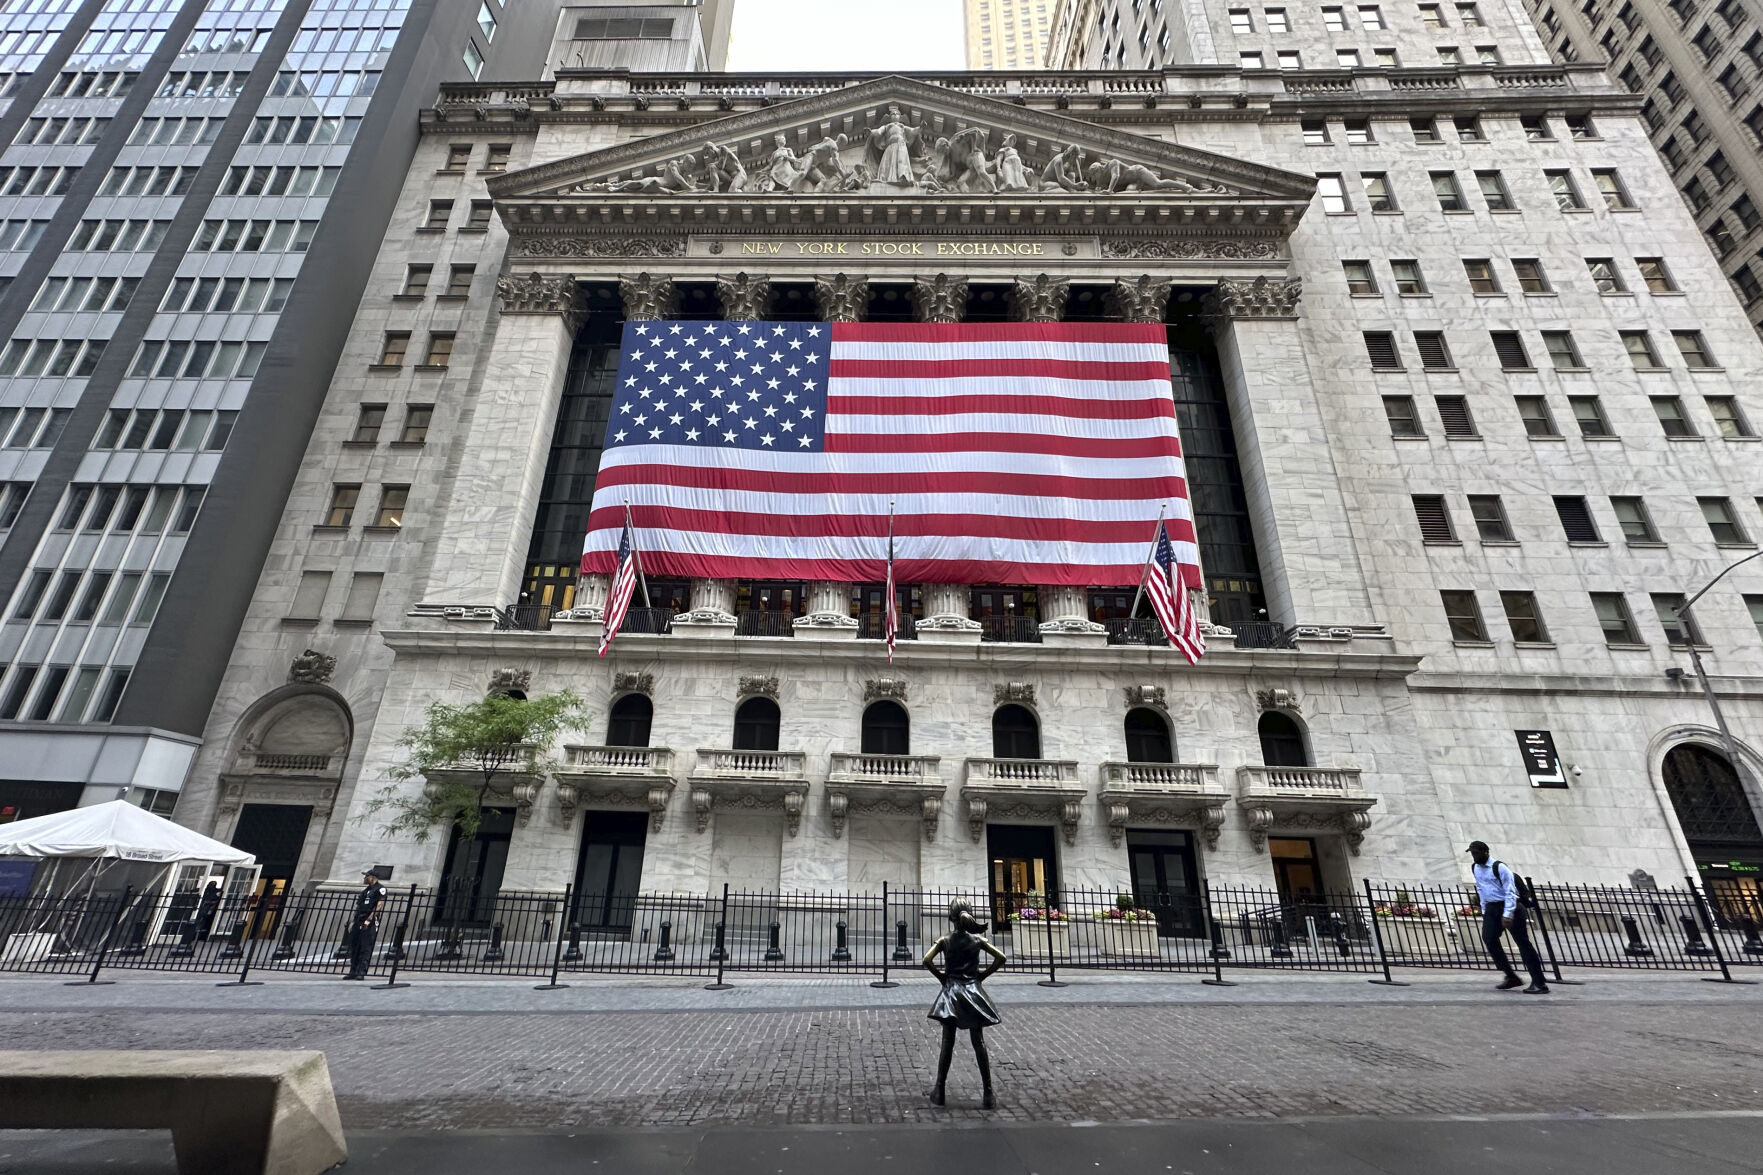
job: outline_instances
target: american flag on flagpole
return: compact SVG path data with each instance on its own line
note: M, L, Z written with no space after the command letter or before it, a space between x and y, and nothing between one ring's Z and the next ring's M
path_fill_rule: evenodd
M1147 565L1145 590L1154 611L1172 646L1179 651L1190 664L1196 664L1205 651L1204 638L1199 629L1197 614L1193 606L1187 582L1176 578L1177 559L1166 526L1159 521L1151 555Z
M894 656L900 622L894 575L895 549L893 531L893 507L890 501L888 550L885 587L884 624L884 637L890 665Z
M606 655L626 616L633 597L637 579L637 559L634 534L628 515L622 531L617 556L617 563L603 619L603 633L598 652L602 658Z
M1108 323L662 322L627 322L581 570L609 574L620 566L622 503L628 498L647 570L666 576L881 582L890 497L896 499L894 575L899 582L1112 586L1138 582L1144 529L1169 504L1171 550L1186 582L1198 587L1199 570L1162 325Z

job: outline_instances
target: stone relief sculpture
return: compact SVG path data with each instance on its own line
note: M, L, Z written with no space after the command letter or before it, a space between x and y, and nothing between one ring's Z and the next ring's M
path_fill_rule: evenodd
M889 121L869 132L868 140L869 157L865 161L873 170L875 182L902 187L912 186L916 181L913 156L913 149L921 143L923 132L902 122L898 106L890 106L888 110Z
M812 190L842 190L842 185L848 180L850 173L843 163L841 153L848 143L848 137L842 134L825 138L812 146L803 158L805 165L801 178L804 187L812 186Z
M1083 153L1075 144L1055 153L1040 173L1041 189L1046 190L1055 187L1065 191L1082 191L1088 186L1081 174Z
M983 128L967 127L948 139L938 139L937 149L945 154L941 174L947 184L956 190L964 192L984 191L990 193L998 189L990 173L990 165L985 154L985 146L990 133Z
M768 159L764 191L792 191L797 181L808 171L808 166L787 144L787 138L783 133L773 135L774 148Z
M1125 191L1174 191L1190 193L1223 193L1228 190L1217 185L1191 183L1179 178L1165 179L1142 165L1126 164L1116 158L1104 157L1091 164L1087 172L1087 180L1091 190L1110 194Z
M1030 190L1031 184L1020 155L1014 146L1016 135L1006 133L993 161L993 170L996 176L998 191L1017 192Z
M727 147L708 141L699 152L700 174L711 192L731 192L743 190L748 182L747 172L738 154Z

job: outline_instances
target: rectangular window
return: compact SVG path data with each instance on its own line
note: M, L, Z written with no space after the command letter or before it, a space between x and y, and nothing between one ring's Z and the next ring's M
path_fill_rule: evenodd
M1700 331L1671 331L1672 337L1687 366L1692 369L1712 369L1718 366L1711 354Z
M1480 14L1477 4L1472 2L1456 3L1456 9L1460 24L1466 27L1485 27L1485 23Z
M1556 438L1560 436L1547 405L1546 398L1539 396L1516 396L1515 403L1521 420L1524 425L1527 435L1533 438Z
M1630 544L1655 544L1659 542L1658 533L1641 497L1613 496L1610 501L1626 542Z
M131 670L127 668L112 668L91 716L91 722L106 723L112 719L129 681Z
M1620 331L1619 336L1634 368L1638 370L1656 370L1663 369L1663 364L1659 359L1647 331Z
M321 617L324 602L329 589L333 573L328 571L302 571L292 604L287 615L287 619L316 621Z
M1611 210L1632 210L1635 206L1615 169L1599 169L1593 168L1591 172L1596 187L1603 199L1607 208Z
M401 366L405 358L410 338L410 332L385 332L381 353L377 362L378 366Z
M1461 116L1453 118L1453 124L1460 142L1471 143L1486 142L1486 137L1477 117L1473 116Z
M399 439L399 443L414 445L425 443L432 417L433 407L429 405L412 405L407 408L403 428Z
M1572 543L1597 543L1602 542L1585 498L1577 496L1554 496L1553 501L1567 540Z
M1496 495L1469 495L1468 499L1471 513L1476 525L1479 537L1483 542L1506 543L1514 541L1513 534L1500 497Z
M1443 332L1429 331L1415 331L1414 336L1415 343L1421 359L1423 369L1434 370L1449 370L1454 367Z
M1361 63L1358 49L1336 49L1337 67L1345 69L1351 69L1358 68Z
M1487 642L1486 632L1476 599L1473 591L1441 590L1440 595L1451 637L1454 641Z
M1450 172L1434 172L1429 175L1442 212L1463 212L1468 210L1454 173Z
M454 332L431 332L424 362L425 367L448 367L455 340Z
M387 485L382 488L380 504L374 525L378 527L401 527L408 500L409 486L401 485Z
M1411 499L1423 541L1429 543L1457 543L1456 538L1444 497L1437 495L1416 495Z
M330 507L325 517L324 525L336 527L346 527L351 525L355 508L359 500L361 486L357 484L339 484L334 486Z
M1340 174L1321 173L1317 175L1318 183L1317 190L1325 213L1332 214L1346 213L1351 211Z
M386 405L362 405L359 410L357 425L350 439L351 443L364 444L371 444L377 441L386 416Z
M1458 46L1438 46L1437 53L1440 65L1446 66L1462 65L1462 56Z
M1381 30L1386 27L1384 23L1380 7L1373 5L1358 5L1358 11L1361 29L1369 31Z
M494 207L493 201L486 201L475 200L471 202L469 218L462 231L486 231L489 227Z
M1429 117L1412 117L1410 121L1410 127L1416 143L1439 143L1441 139L1435 118Z
M1544 269L1539 259L1529 258L1514 258L1511 263L1521 290L1526 293L1547 293L1552 292Z
M1390 261L1393 281L1398 293L1405 296L1425 296L1428 292L1419 261L1411 259L1399 259Z
M469 143L454 143L449 146L444 170L451 172L463 172L468 169L470 158L473 152L473 145Z
M422 227L429 231L441 231L446 228L451 215L453 204L453 200L432 200L429 202L427 219Z
M1276 54L1277 68L1284 70L1293 70L1303 68L1303 64L1301 52L1297 50L1279 50ZM1167 29L1164 36L1168 36Z
M1627 294L1627 288L1612 258L1586 258L1588 272L1600 294Z
M1568 397L1582 437L1589 438L1606 439L1614 436L1597 395Z
M1265 63L1263 53L1259 51L1247 51L1239 53L1239 67L1246 70L1255 70L1265 68Z
M1348 260L1342 262L1344 276L1350 293L1356 296L1370 296L1379 293L1370 261L1366 260Z
M1613 645L1633 645L1641 643L1638 632L1624 596L1620 593L1591 593L1590 598L1607 643Z
M1711 396L1704 399L1715 422L1719 433L1725 439L1751 438L1755 435L1736 398L1731 396Z
M1363 333L1364 339L1371 366L1375 370L1400 370L1402 366L1393 333L1385 331Z
M1418 8L1422 26L1429 29L1442 29L1447 28L1440 4L1420 4Z
M1657 593L1650 596L1660 624L1669 645L1680 647L1690 645L1704 646L1705 642L1692 616L1686 616L1683 611L1685 598L1681 593Z
M1475 50L1477 63L1483 65L1500 65L1502 60L1498 47L1494 45L1476 45Z
M1636 265L1648 290L1653 293L1673 293L1679 291L1675 281L1662 258L1635 258Z
M1552 366L1559 371L1582 370L1585 366L1570 331L1543 331L1542 335Z
M1501 174L1497 171L1476 171L1476 176L1478 187L1490 212L1513 211L1515 206Z
M425 294L431 277L433 266L428 264L412 264L407 266L406 280L400 294L409 297L419 297Z
M129 622L132 625L149 625L153 623L168 586L170 578L170 573L155 573L149 576L134 613Z
M1521 116L1521 127L1528 141L1552 141L1554 136L1546 116L1539 115Z
M1369 210L1375 213L1386 213L1400 211L1386 173L1362 173L1362 181Z
M1586 207L1570 172L1566 170L1546 170L1543 174L1560 211L1582 210Z
M1520 334L1513 331L1491 331L1490 337L1502 370L1530 370L1532 366Z
M488 148L484 171L492 173L505 172L509 166L512 149L512 144L490 144Z
M1473 438L1479 435L1475 427L1466 397L1459 395L1435 396L1435 405L1439 415L1444 434L1448 437Z
M342 611L338 617L340 621L368 622L373 619L384 577L382 573L356 572L352 576Z
M1373 65L1379 68L1395 69L1400 65L1396 48L1391 47L1379 47L1373 49Z
M1501 591L1500 598L1514 641L1521 643L1546 643L1549 639L1541 618L1534 593L1522 591Z
M1685 413L1681 399L1675 396L1655 396L1650 399L1665 434L1669 437L1693 437L1699 435Z
M462 60L470 76L474 80L479 78L486 62L474 42L468 40L462 54Z
M1374 142L1370 119L1348 119L1344 121L1345 140L1350 145L1368 145Z
M1345 31L1346 27L1343 9L1337 6L1326 6L1321 9L1325 29L1329 31Z
M1265 8L1264 13L1267 31L1274 33L1285 33L1289 31L1289 24L1286 10L1282 8Z
M1751 544L1729 500L1722 497L1698 497L1697 502L1702 514L1717 544L1729 546L1742 546Z
M1464 259L1463 264L1472 292L1478 295L1499 295L1502 291L1490 259Z
M1305 145L1328 145L1331 141L1327 123L1325 119L1304 119L1300 124L1303 141Z
M1231 29L1234 34L1242 35L1252 33L1254 29L1250 9L1229 9L1229 18Z
M1414 400L1406 396L1387 396L1382 398L1392 437L1424 437Z

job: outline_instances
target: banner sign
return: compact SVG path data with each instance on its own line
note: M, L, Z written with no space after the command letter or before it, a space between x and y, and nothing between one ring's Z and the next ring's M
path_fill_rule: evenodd
M1569 786L1549 730L1517 730L1515 733L1531 786L1535 788L1556 788L1565 789Z

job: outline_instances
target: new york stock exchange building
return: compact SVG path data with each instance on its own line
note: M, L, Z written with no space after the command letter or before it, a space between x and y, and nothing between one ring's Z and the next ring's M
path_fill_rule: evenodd
M1683 615L1681 601L1763 535L1759 341L1650 146L1634 100L1589 66L1527 65L1282 72L1219 67L1023 76L662 75L557 70L553 81L448 86L422 115L421 143L177 816L218 838L252 838L271 884L292 890L388 862L402 884L599 894L868 893L890 887L1184 895L1207 882L1293 894L1354 891L1368 878L1457 882L1468 840L1557 881L1626 884L1631 874L1741 879L1763 863L1756 811L1763 715L1763 578L1744 567ZM665 339L810 323L1162 324L1200 566L1205 655L1190 667L1122 582L1073 584L1054 567L1016 583L899 583L900 640L887 658L880 546L861 581L675 577L653 567L608 655L597 656L610 576L580 572L589 529L615 549L621 524L592 520L628 327ZM432 703L567 690L587 700L587 724L554 747L557 771L499 778L476 837L387 838L371 805L405 754L398 742ZM1698 644L1743 761L1735 771L1688 663ZM637 505L638 552L669 541ZM1154 511L1129 561L1149 551Z

